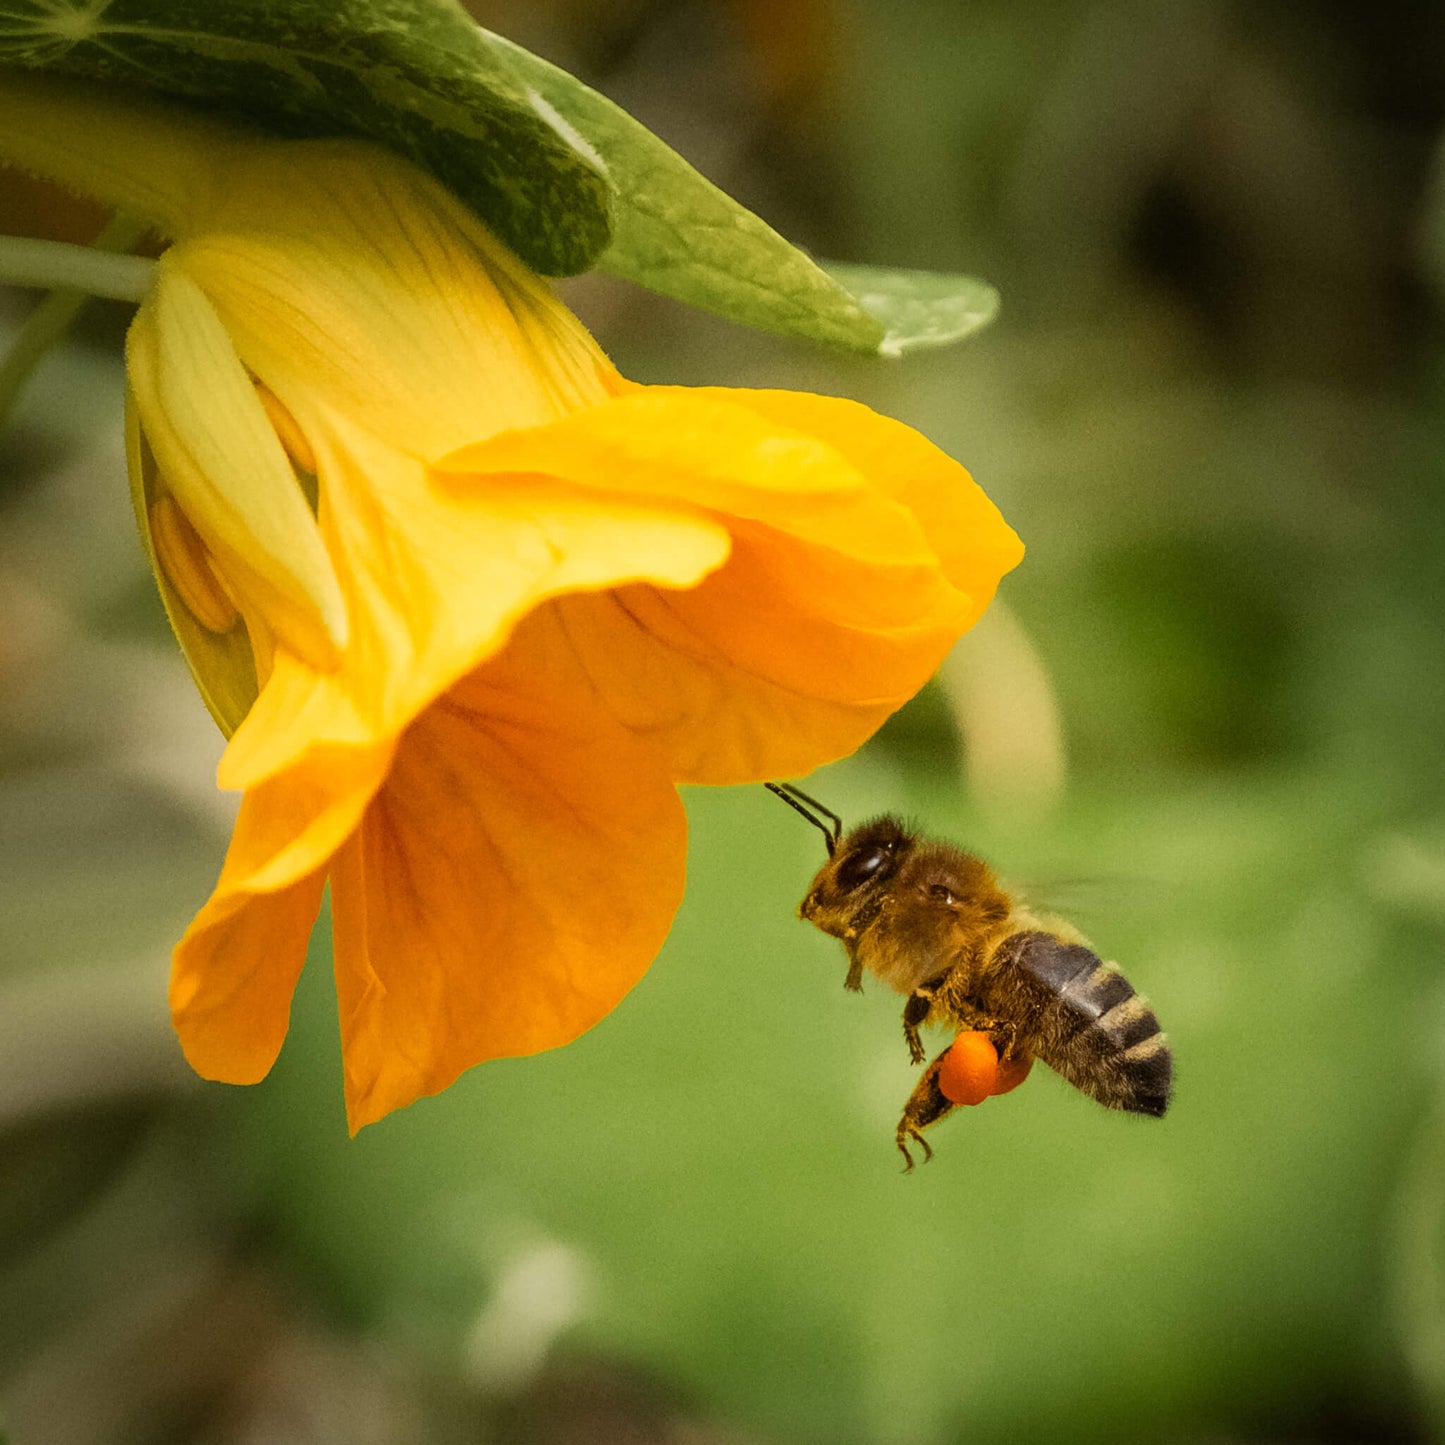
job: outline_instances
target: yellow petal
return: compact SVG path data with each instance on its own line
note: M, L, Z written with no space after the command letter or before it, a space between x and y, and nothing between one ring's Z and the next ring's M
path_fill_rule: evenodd
M656 755L579 692L556 691L508 654L486 665L423 715L404 737L392 772L355 837L340 851L333 872L334 933L348 1116L353 1131L394 1109L445 1088L464 1070L487 1058L530 1053L565 1043L603 1017L642 976L667 934L684 885L685 815Z
M80 193L155 223L164 235L177 236L188 218L205 215L226 176L225 150L241 132L189 110L149 97L132 97L105 86L8 69L0 72L0 154L20 167L58 181Z
M244 609L262 614L277 637L320 669L335 666L347 637L346 607L317 525L289 461L222 324L202 292L168 254L158 262L155 288L132 325L128 347L129 369L142 428L171 490L215 557Z
M238 148L231 159L225 199L208 218L206 230L182 240L174 253L216 306L246 366L276 394L309 437L323 412L339 414L426 460L503 428L536 425L604 398L617 382L615 371L579 322L464 208L427 174L377 149L353 142L329 141Z
M341 668L321 674L279 649L267 685L222 761L222 785L243 788L292 765L307 749L321 743L364 747L396 737L431 700L502 645L516 620L548 596L642 579L686 588L725 560L730 544L726 528L695 511L610 498L545 479L504 479L465 491L442 485L422 462L381 443L341 417L331 417L318 444L323 532L351 606L352 636Z
M459 489L496 474L531 474L558 478L614 496L658 498L781 529L843 553L866 556L874 565L937 567L937 557L914 517L853 465L826 434L811 434L764 418L743 402L751 393L668 387L639 388L541 427L513 429L462 448L438 462L438 471L454 474ZM880 429L909 430L867 412ZM972 486L961 466L951 463L962 484Z

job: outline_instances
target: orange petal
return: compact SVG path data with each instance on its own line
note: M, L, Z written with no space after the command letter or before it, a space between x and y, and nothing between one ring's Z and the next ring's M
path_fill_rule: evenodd
M664 941L683 891L686 816L655 754L582 694L537 688L509 651L477 671L424 713L403 737L389 779L332 869L335 946L348 1116L353 1131L418 1098L446 1088L462 1071L488 1058L531 1053L565 1043L601 1019L640 978Z
M791 414L787 394L654 387L637 390L541 429L505 434L446 458L445 467L516 467L521 486L533 471L616 493L671 496L718 512L733 530L729 562L688 590L625 585L604 596L568 596L547 609L553 638L542 627L530 635L558 666L578 673L622 720L665 750L675 777L685 782L732 783L806 772L859 746L886 717L919 689L994 593L1000 574L1021 555L1018 540L962 468L908 428L852 403L804 396Z
M243 788L290 766L319 740L360 747L393 738L452 683L500 647L517 618L550 595L644 578L686 588L727 557L731 541L720 523L697 511L605 496L545 479L486 484L467 492L440 485L425 465L334 415L313 438L321 471L322 525L350 606L351 639L340 670L319 674L279 649L274 669L222 761L222 785Z
M171 991L172 1016L188 1059L203 1076L233 1082L253 1082L266 1074L285 1035L290 996L300 969L331 856L353 829L385 776L392 749L313 748L298 766L245 794L217 887L174 951Z
M306 955L308 940L321 900L326 870L319 868L288 887L272 892L219 891L198 915L174 951L170 995L173 1022L188 1062L204 1078L239 1084L257 1082L266 1075L280 1050L288 1025L291 998Z
M914 515L952 583L969 594L980 612L993 594L985 580L998 579L1020 563L1024 546L983 490L960 465L915 429L876 414L855 400L777 390L750 390L726 393L773 423L824 436L853 466Z
M718 784L753 782L780 775L802 775L857 748L926 680L953 639L950 633L936 638L932 647L914 656L915 671L895 692L849 699L821 697L807 686L824 664L822 659L789 651L796 635L821 632L807 616L768 611L764 599L750 599L765 610L760 620L738 619L732 636L723 614L713 635L691 625L701 605L691 594L627 587L606 594L561 598L532 614L519 627L512 645L527 649L539 669L555 679L570 677L576 690L594 694L625 725L658 749L675 781ZM779 662L795 661L798 683L762 676L729 655L733 639L763 626L772 616ZM878 680L861 671L855 679L861 691ZM837 656L847 655L846 638L831 639Z
M216 894L266 892L286 887L327 861L354 829L386 776L396 745L380 745L370 749L318 746L308 751L297 765L249 790L245 794Z

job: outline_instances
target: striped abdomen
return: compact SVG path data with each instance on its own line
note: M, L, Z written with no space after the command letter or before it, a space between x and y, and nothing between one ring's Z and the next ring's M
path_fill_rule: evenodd
M1107 1107L1161 1116L1169 1105L1172 1077L1172 1055L1155 1013L1117 970L1082 945L1068 943L1042 931L1015 933L999 945L979 1002L986 1011L1017 1026L1017 1046L1041 1059L1074 1086Z

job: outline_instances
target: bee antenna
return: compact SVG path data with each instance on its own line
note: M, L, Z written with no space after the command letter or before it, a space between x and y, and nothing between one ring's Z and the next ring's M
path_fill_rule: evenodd
M792 784L767 782L763 785L824 833L828 855L832 858L842 833L842 821L838 815Z

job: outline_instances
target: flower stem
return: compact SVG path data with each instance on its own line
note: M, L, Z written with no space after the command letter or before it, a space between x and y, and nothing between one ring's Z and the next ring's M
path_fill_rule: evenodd
M87 291L68 285L55 288L33 308L19 329L0 363L0 434L5 431L21 392L41 360L63 339L77 315L91 298ZM149 230L148 224L118 212L106 223L92 245L100 252L121 253L130 251Z
M155 265L152 259L98 250L89 246L19 237L0 236L0 283L43 288L71 288L92 295L138 303L146 294Z

